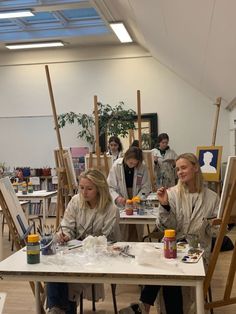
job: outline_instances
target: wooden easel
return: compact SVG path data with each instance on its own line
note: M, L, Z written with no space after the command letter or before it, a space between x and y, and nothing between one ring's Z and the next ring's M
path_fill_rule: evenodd
M216 109L215 119L213 131L212 142L212 146L215 146L217 130L218 123L219 117L220 108L221 104L221 97L218 97L215 104L217 108ZM219 196L220 196L221 190L221 179L220 177L218 181L210 182L215 184L216 191Z
M89 157L88 168L96 168L98 169L107 177L109 173L109 164L108 160L109 156L105 155L107 154L105 152L102 156L101 154L101 150L99 144L99 125L98 106L98 102L96 94L94 97L94 106L95 126L95 154L92 154L90 151Z
M215 268L219 255L221 246L225 235L227 230L227 224L236 222L236 216L232 216L232 210L234 205L236 201L236 174L234 180L231 186L228 196L223 214L223 219L216 219L214 222L215 225L220 223L220 228L219 232L211 257L208 269L204 283L204 295L206 299L207 294L213 275ZM236 242L235 240L234 249L231 257L231 261L227 278L224 294L223 298L221 300L215 301L206 302L205 307L207 309L211 309L236 303L236 297L231 297L233 282L234 282L236 267Z
M19 250L26 246L25 240L24 238L20 236L13 218L12 217L11 212L8 207L5 197L4 193L3 195L1 188L0 191L0 205L7 222L9 229L11 235L14 242L14 244L17 250ZM43 306L45 298L44 289L42 284L40 284L39 289L41 297L40 305L41 311L42 314L45 314L44 308ZM34 282L29 282L31 288L34 295L35 295L35 287ZM12 187L12 191L9 191L9 193L15 194L15 193ZM22 214L24 214L23 211L22 209Z
M153 166L154 164L151 151L144 151L143 153L145 161L148 171L152 187L152 191L155 191L156 187L156 181L154 173L154 169ZM142 131L141 124L141 95L140 90L137 90L137 107L138 125L138 134L139 146L141 149L142 145L142 134L141 129Z
M50 98L53 114L55 127L57 138L59 149L54 152L55 161L57 174L58 178L58 185L57 202L56 223L56 227L59 225L60 219L63 214L64 214L65 208L68 203L70 199L75 193L77 186L73 185L69 169L68 158L67 160L66 152L63 148L60 134L59 130L59 126L57 116L56 107L54 99L49 70L48 66L46 64L45 68L48 86Z

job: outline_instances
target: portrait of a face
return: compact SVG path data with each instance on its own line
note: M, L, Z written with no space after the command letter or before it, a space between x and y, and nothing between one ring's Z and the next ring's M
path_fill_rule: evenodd
M197 154L201 170L203 174L204 179L207 181L219 181L220 179L221 156L222 152L222 146L200 146L202 147L197 147Z
M217 158L218 152L216 151L209 151L203 152L203 150L201 156L199 156L199 160L201 169L203 173L216 173L217 171L216 166L217 168ZM202 161L201 159L202 156Z

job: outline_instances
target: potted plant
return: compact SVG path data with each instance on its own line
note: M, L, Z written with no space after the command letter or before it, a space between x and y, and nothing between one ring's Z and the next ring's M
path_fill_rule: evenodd
M99 141L102 152L106 150L106 136L116 135L122 137L128 136L129 129L135 129L134 118L135 120L135 111L131 109L124 109L125 105L124 102L119 102L119 104L112 107L111 105L107 104L98 103L99 125L100 137ZM68 124L72 124L76 123L78 125L79 129L77 136L87 141L88 143L93 145L95 141L95 120L94 115L84 114L81 113L77 114L73 112L69 112L58 115L58 119L59 127L63 128Z

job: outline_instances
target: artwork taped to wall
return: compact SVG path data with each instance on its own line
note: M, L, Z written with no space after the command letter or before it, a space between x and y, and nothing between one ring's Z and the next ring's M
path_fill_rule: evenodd
M0 179L0 190L3 198L11 215L12 219L13 220L18 233L21 238L23 239L26 235L28 231L29 227L25 214L23 211L19 201L17 197L10 181L8 177L7 177Z
M221 162L222 150L222 146L200 146L196 148L198 149L196 154L198 158L201 170L203 174L203 177L205 181L214 182L220 182Z
M74 167L77 178L85 169L85 155L89 153L89 148L87 147L71 147L70 150L71 150L71 154Z
M229 193L233 183L236 181L236 156L229 156L226 168L225 176L223 186L221 197L220 201L218 214L218 218L222 218L223 217L223 213L226 205L227 197L231 196L229 194ZM232 195L231 197L234 197L234 203L231 214L231 217L236 216L236 195Z

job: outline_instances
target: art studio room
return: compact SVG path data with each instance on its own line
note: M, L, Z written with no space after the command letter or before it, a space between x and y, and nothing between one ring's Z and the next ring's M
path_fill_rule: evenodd
M236 312L236 248L236 96L235 92L236 44L234 37L236 2L215 0L145 0L0 0L0 244L0 314L77 314L136 314L206 314L232 314Z

